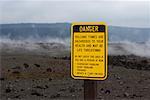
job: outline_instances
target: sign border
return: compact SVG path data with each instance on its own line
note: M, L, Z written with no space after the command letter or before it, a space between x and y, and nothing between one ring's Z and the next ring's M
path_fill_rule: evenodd
M107 68L108 70L107 63L107 51L108 53L107 44L108 38L107 29L108 29L106 24L103 22L78 22L76 23L72 23L71 28L71 74L72 78L77 79L83 79L98 80L105 80L107 77ZM73 44L74 39L74 35L73 28L75 25L104 25L105 27L104 38L105 36L104 40L105 44L105 50L104 48L105 52L104 50L105 54L104 53L105 57L105 62L104 67L105 65L104 71L105 69L104 73L105 72L103 77L93 77L79 76L75 76L73 72L73 58L74 60L73 56L74 52L73 54L74 47L73 49L74 43ZM82 35L82 32L81 33Z

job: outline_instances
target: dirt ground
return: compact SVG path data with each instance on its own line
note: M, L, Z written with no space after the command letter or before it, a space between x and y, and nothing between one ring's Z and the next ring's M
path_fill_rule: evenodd
M71 78L70 71L70 58L68 55L64 56L55 56L50 54L44 55L46 54L36 54L31 52L26 54L18 52L12 52L6 53L3 51L1 51L0 78L0 96L1 100L83 100L84 98L84 80L75 80ZM148 58L140 57L131 55L129 56L109 56L109 62L108 78L104 81L97 81L97 100L150 100L150 71L149 73L150 65L150 59Z

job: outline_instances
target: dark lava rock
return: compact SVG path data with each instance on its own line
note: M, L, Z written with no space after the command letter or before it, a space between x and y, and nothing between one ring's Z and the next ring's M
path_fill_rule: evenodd
M129 93L126 92L122 95L125 97L129 97Z
M44 89L46 89L40 86L35 86L37 87L32 87L35 88Z
M80 91L82 91L81 87L79 90Z
M30 94L32 95L39 96L43 96L43 94L39 93L36 91L35 91Z
M118 80L122 79L118 76L115 78Z
M53 57L53 59L57 59L57 57Z
M142 65L140 64L137 65L137 70L142 70Z
M70 94L71 93L75 92L75 89L74 88L70 88L69 92L70 90Z
M67 89L63 88L58 91L67 91L65 90Z
M17 59L13 57L12 59L14 60Z
M45 85L45 88L49 88L48 85Z
M48 72L52 72L52 69L51 68L47 68L46 71Z
M51 95L51 98L56 98L60 97L60 94L55 94L57 95Z
M28 68L30 66L26 63L23 64L25 68Z
M40 65L38 64L33 64L37 67L40 67Z
M19 98L21 96L19 95L18 95L13 98Z
M52 81L52 78L49 78L49 81Z
M5 91L6 93L10 93L12 90L9 88L8 87Z
M110 94L110 90L106 90L105 93L106 94Z
M99 90L104 91L104 89L102 88Z
M116 97L122 97L120 95L116 95Z
M4 78L0 78L1 81L4 81L6 79Z
M65 56L60 59L67 60L71 60L71 57Z
M49 87L46 85L44 86L37 86L33 88L43 89L47 89Z
M146 64L148 64L148 60L145 59L141 61L141 63Z
M71 60L71 56L65 56L63 57L53 57L53 59L60 59L67 60Z
M130 98L134 98L138 96L135 94L133 94L133 96L132 94Z
M24 91L24 89L19 90L22 91Z
M20 72L18 71L14 71L11 73L16 74L20 74Z

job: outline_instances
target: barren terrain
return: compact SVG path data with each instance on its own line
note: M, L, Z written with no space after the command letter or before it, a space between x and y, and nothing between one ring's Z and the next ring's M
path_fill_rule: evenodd
M1 100L84 100L84 90L83 86L84 82L83 80L75 80L71 78L70 73L70 51L66 47L61 44L44 44L40 43L33 46L31 46L36 48L31 49L23 48L22 50L21 46L28 47L28 43L27 45L20 44L16 46L12 46L12 48L8 45L4 44L3 49L1 46L0 55L0 73L1 71L0 78L0 96ZM109 64L108 73L108 78L104 81L97 81L98 84L97 89L97 100L150 100L150 94L149 96L150 90L150 58L146 57L142 57L135 55L130 54L130 55L124 54L126 55L109 55L108 64Z

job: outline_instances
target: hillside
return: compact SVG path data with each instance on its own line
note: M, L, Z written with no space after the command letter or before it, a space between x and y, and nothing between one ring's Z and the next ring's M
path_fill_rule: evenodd
M69 23L53 23L49 24L45 23L38 24L40 23L21 23L19 24L0 24L0 37L3 38L14 40L19 40L34 39L38 41L38 40L42 41L46 39L59 38L63 39L68 38L70 38L70 30L71 24ZM113 42L116 41L123 41L140 42L144 42L149 40L150 38L150 28L137 28L125 27L109 26L108 29L109 37L109 41Z

